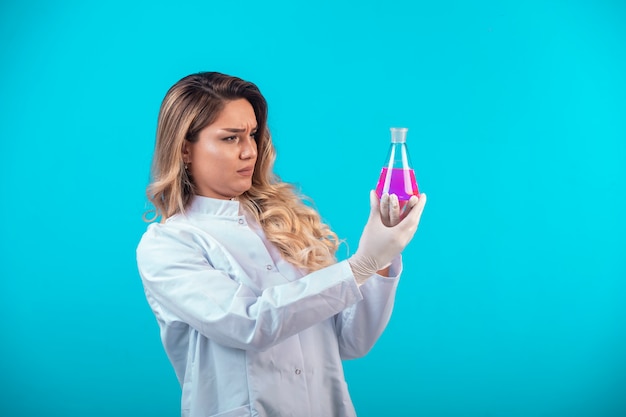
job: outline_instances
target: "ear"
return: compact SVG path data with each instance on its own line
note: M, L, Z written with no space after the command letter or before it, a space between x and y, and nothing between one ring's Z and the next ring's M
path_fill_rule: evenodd
M184 163L190 163L191 161L191 149L190 142L186 140L185 140L182 147L182 158Z

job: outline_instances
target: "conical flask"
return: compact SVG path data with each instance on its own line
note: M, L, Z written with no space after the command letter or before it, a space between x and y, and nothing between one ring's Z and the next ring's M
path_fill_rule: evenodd
M376 192L379 198L385 193L397 195L400 204L402 210L412 195L419 196L419 192L415 174L410 161L406 140L407 128L391 128L391 142L386 162L382 169L378 183L376 188Z

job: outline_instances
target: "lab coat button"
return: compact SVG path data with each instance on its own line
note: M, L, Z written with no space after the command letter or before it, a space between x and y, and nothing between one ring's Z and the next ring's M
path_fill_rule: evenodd
M272 270L273 266L272 268L272 265L268 264L267 266L266 264L266 268L268 271Z
M238 222L241 226L242 225L244 224L244 220L243 219L239 219Z
M300 375L301 374L301 370L299 369L295 369L295 373L296 375Z

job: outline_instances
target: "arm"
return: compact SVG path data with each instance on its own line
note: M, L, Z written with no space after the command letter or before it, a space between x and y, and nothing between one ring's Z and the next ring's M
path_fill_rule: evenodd
M399 254L409 242L417 229L427 196L423 193L420 198L412 197L403 213L400 212L399 203L396 196L383 195L380 203L375 194L370 192L370 216L360 240L357 252L348 260L364 298L361 302L345 311L336 317L336 326L339 337L341 354L344 359L355 358L365 355L371 348L382 333L390 318L401 268L401 264Z
M341 359L352 359L364 356L373 346L386 328L391 316L397 287L402 266L400 257L397 257L388 268L391 277L386 277L379 274L373 276L363 283L360 287L363 296L363 300L343 311L335 317L335 322L338 336Z
M183 322L196 329L205 336L223 345L241 349L262 351L303 330L336 314L362 299L348 263L344 261L308 275L298 280L266 289L259 295L236 281L225 272L214 269L209 263L200 247L191 239L185 239L156 226L146 232L137 250L137 261L148 299L157 316L167 322Z

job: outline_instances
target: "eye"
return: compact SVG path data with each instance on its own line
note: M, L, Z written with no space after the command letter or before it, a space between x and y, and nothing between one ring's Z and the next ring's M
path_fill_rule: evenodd
M253 132L249 135L256 140L257 140L257 138L258 132L256 131Z
M229 142L237 140L237 136L233 135L234 136L230 136L222 139L224 141Z

